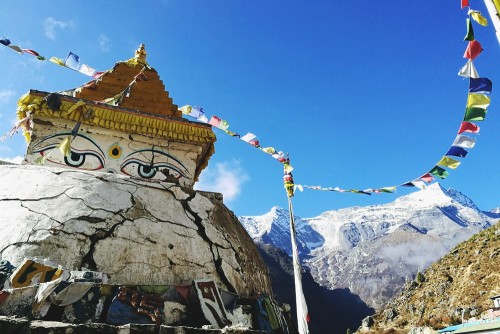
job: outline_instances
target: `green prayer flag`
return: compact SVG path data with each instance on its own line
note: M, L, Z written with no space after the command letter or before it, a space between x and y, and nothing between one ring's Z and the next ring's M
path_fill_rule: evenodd
M445 169L438 166L435 166L429 173L434 175L442 179L444 179L449 175L447 171Z
M396 190L396 186L392 186L390 187L385 187L377 189L379 192L392 193Z
M473 26L471 21L470 18L468 18L466 19L467 25L467 33L465 37L464 36L464 41L472 41L475 39L474 35Z
M466 108L466 110L463 121L482 121L485 119L486 113L486 109L476 107L472 107L470 108Z

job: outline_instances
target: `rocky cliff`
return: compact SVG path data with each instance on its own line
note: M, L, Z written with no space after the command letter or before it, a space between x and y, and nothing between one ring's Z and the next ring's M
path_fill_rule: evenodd
M371 319L365 320L365 326L359 329L358 333L387 333L388 329L392 333L408 333L411 329L427 327L435 330L460 323L464 320L474 318L478 319L488 317L493 304L489 297L500 295L500 222L491 227L478 233L455 247L446 255L423 272L417 274L415 279L407 281L401 293L382 310Z

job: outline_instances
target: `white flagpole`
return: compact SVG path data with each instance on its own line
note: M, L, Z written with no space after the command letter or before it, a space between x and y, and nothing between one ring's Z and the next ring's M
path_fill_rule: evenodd
M292 249L292 254L294 273L294 279L296 303L297 315L297 322L299 334L309 334L308 323L309 318L307 306L303 291L301 277L301 269L296 238L296 233L292 203L291 198L293 198L295 186L293 181L293 177L291 173L293 169L289 164L289 160L287 157L287 160L284 164L284 184L287 194L290 219L290 233Z
M500 14L498 10L493 2L495 0L484 0L485 4L490 16L491 20L493 23L496 33L497 38L500 44Z

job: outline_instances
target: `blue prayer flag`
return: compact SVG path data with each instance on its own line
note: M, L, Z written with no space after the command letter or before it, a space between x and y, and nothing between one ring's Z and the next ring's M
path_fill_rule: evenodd
M75 70L78 71L80 66L79 61L79 56L71 52L70 51L65 61L64 62L65 66L67 67Z
M455 156L464 158L467 155L468 151L467 151L463 148L462 147L452 146L446 154L448 156Z
M469 92L479 93L483 93L487 94L491 93L492 89L492 81L486 78L470 78L470 81Z
M10 40L7 38L4 37L0 39L0 43L6 46L10 45L11 41L10 43Z

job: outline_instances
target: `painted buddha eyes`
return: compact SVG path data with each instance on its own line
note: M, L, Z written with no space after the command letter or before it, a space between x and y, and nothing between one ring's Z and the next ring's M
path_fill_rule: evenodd
M186 177L187 169L182 164L182 163L167 153L153 149L148 150L140 150L132 153L127 156L121 167L121 172L130 176L138 176L142 178L154 180L165 180L168 175L175 177L175 178Z
M181 177L188 177L189 173L186 167L176 158L160 150L152 148L134 151L126 156L125 151L118 142L113 144L107 149L107 155L91 138L79 133L75 136L71 136L71 152L67 155L63 155L58 148L62 141L70 135L70 133L61 133L46 137L33 145L33 154L39 153L47 161L53 164L91 171L100 170L114 172L118 172L133 177L137 177L150 180L163 181L170 177L178 179Z
M87 170L99 170L104 168L105 164L104 154L97 144L84 135L78 134L72 139L71 147L71 151L68 156L64 156L59 152L54 152L62 140L62 139L67 137L71 133L62 133L46 137L44 138L33 146L33 153L38 153L42 156L46 157L46 160L54 164L61 165L65 165L69 167Z

